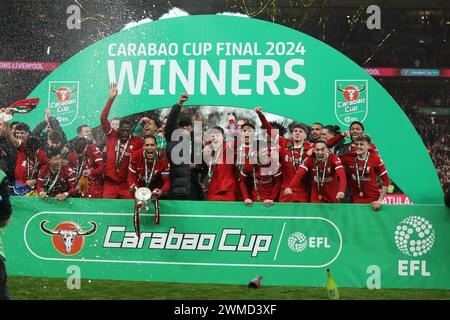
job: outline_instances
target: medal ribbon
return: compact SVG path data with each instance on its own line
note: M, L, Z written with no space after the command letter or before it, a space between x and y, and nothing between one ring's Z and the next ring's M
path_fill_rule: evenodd
M145 155L145 150L143 153L144 158L145 170L145 181L146 187L149 187L151 183L154 172L155 167L156 163L157 155L158 154L154 155L152 167L151 171L150 176L148 176L148 172L147 159Z
M220 148L217 152L217 156L213 159L210 160L208 171L208 185L210 181L214 172L214 165L217 164L218 158L219 158L221 149ZM212 153L211 155L211 159L213 157ZM214 151L216 150L212 150L212 152Z
M304 150L304 145L301 146L300 155L298 161L298 163L295 159L294 146L290 146L289 148L291 152L291 159L293 168L296 174L297 172L297 165L299 165L302 163L302 159Z
M239 161L238 162L238 179L240 182L240 173L242 170L245 163L245 161L243 162L241 162L242 157L243 153L242 153L244 146L245 145L241 145L240 148L238 156ZM251 145L249 145L249 149L247 154L244 153L244 156L245 160L248 160L251 152Z
M77 158L76 176L76 181L78 181L81 175L83 168L86 156L84 153L83 158L81 162L81 165L79 165L79 162Z
M38 163L37 153L36 151L36 155L35 155L33 168L31 174L31 176L29 171L30 167L30 159L28 155L27 156L27 180L28 180L32 179L36 171Z
M122 151L120 158L118 158L119 154L120 144L120 139L119 137L117 142L116 149L116 160L115 165L116 163L116 170L119 167L120 163L122 160L124 156L126 150L129 143L130 139L127 140Z
M323 187L326 170L327 162L328 162L328 158L327 156L324 163L324 167L322 175L322 179L320 182L320 176L318 163L319 163L318 159L316 157L316 171L317 185L319 196L321 193L322 187Z
M368 160L369 155L370 153L368 152L365 157L364 162L363 170L361 176L359 174L358 157L358 155L355 159L356 175L357 179L358 189L361 193L362 189L362 185L361 178L364 177Z
M260 199L260 197L259 190L257 188L256 175L255 168L253 165L253 176L254 188L257 195L257 201L261 200Z
M50 185L51 186L47 189L46 193L50 193L54 187L56 183L57 179L58 180L61 170L61 168L60 168L54 179ZM46 184L47 185L50 179L50 177L49 177Z

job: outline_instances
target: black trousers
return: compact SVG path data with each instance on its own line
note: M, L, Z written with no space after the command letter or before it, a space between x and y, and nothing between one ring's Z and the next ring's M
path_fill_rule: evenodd
M0 300L10 300L10 297L8 292L7 283L7 279L6 266L4 261L1 257L0 259Z

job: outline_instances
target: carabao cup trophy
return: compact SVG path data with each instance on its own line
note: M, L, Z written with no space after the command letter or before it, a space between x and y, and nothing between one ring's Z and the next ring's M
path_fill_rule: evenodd
M152 194L151 189L144 187L140 187L135 192L135 201L134 222L135 232L139 239L140 236L140 211L143 210L145 211L149 209L148 204L153 201L155 209L155 225L159 225L159 207L158 198Z

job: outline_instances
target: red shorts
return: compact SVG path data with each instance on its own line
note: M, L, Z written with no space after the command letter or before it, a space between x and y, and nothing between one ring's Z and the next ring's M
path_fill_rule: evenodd
M106 181L104 182L103 191L103 198L114 199L132 199L134 198L131 192L127 183L126 182L120 183L118 183L110 181Z

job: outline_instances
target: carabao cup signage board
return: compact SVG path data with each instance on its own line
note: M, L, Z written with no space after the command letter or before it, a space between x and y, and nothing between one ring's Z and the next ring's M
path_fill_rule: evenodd
M38 108L30 114L16 117L34 126L43 119L45 109L49 107L60 122L69 138L75 136L77 126L87 123L94 127L99 125L101 112L108 97L108 86L110 82L118 82L119 95L111 111L110 117L121 117L153 109L173 106L181 93L186 92L191 96L187 104L210 106L214 105L247 108L263 106L265 111L309 124L320 122L324 124L339 124L344 131L355 120L361 121L377 146L387 166L391 177L415 204L443 204L443 197L438 178L431 160L419 136L401 109L390 96L368 73L342 54L318 40L295 30L275 24L254 19L215 15L200 15L169 19L153 22L122 31L98 42L85 49L67 61L45 79L29 96L41 98Z
M268 209L258 202L251 209L240 203L196 202L184 201L161 201L161 224L154 226L154 216L151 210L142 214L140 239L134 234L133 219L133 200L119 200L70 199L63 202L30 198L14 198L14 222L6 229L5 244L9 274L14 275L53 277L67 277L67 268L74 265L80 268L82 278L174 282L245 284L255 276L263 276L266 285L320 286L326 282L326 268L331 268L338 285L346 287L364 287L377 284L384 288L449 288L450 244L450 221L449 210L442 206L383 206L380 212L375 212L367 205L276 204Z

